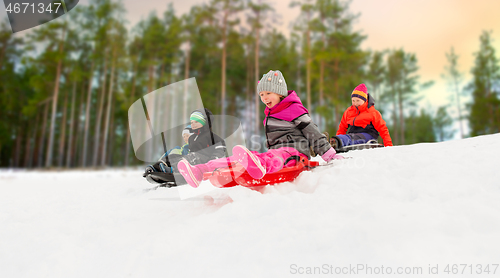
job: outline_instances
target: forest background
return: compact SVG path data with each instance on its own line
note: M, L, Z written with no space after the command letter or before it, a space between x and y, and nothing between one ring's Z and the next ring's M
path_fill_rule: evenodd
M262 123L264 106L257 97L255 85L262 75L270 70L280 69L284 74L289 88L297 92L321 130L335 133L343 111L350 105L350 93L358 83L365 83L387 123L395 145L440 141L500 132L500 69L497 55L500 18L494 14L500 7L499 1L482 1L478 3L467 1L362 1L310 0L273 2L264 0L156 1L128 1L93 0L80 2L76 9L58 19L23 32L12 34L4 8L0 9L0 167L22 167L26 168L123 166L143 164L134 157L128 126L127 110L134 101L158 88L191 77L196 77L204 105L216 114L237 116L241 119L247 141L255 134L260 134L259 140L264 141Z

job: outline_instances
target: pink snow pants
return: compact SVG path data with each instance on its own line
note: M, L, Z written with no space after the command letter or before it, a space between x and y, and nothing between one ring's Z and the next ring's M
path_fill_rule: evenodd
M260 161L262 165L266 167L266 173L273 173L278 171L285 167L291 167L296 165L296 160L291 160L285 166L284 163L289 157L294 156L299 156L307 158L306 156L295 149L290 147L283 147L281 148L268 150L267 152L263 153L259 153L255 151L251 151ZM237 162L236 158L233 156L212 160L204 164L194 165L203 172L211 172L219 168L228 167L229 164L233 162Z

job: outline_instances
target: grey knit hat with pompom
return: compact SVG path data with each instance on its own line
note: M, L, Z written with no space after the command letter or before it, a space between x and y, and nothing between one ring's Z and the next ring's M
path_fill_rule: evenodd
M267 91L275 93L286 97L288 94L287 85L284 78L282 74L279 70L274 71L270 70L269 72L263 75L257 86L257 93L259 94L263 91Z

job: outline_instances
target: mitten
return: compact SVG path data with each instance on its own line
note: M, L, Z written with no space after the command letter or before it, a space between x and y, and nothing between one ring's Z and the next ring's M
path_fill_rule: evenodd
M334 159L343 159L344 157L340 155L336 154L336 153L335 149L331 148L328 151L321 156L326 162L328 162Z

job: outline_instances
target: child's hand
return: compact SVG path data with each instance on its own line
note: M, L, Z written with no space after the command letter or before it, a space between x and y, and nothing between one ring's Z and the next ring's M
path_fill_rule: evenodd
M335 140L332 136L330 139L330 145L334 146L333 145L335 144Z
M330 160L340 160L345 158L341 155L335 154L333 158Z
M336 153L335 149L331 148L328 151L321 156L326 162L330 162L331 160L338 159L344 159L344 157L340 155L336 154Z
M335 161L335 159L340 160L345 158L341 155L336 154L333 158Z

